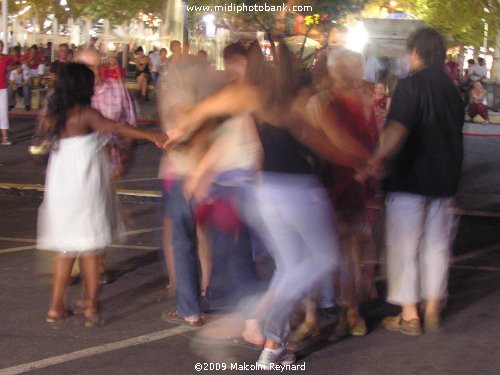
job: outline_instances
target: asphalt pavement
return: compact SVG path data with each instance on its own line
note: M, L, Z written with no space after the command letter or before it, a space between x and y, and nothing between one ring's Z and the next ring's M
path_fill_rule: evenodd
M115 281L102 287L101 306L107 325L93 329L84 328L81 316L70 317L63 325L53 327L46 324L45 319L50 293L50 253L35 251L37 209L41 201L44 175L44 168L33 163L27 151L34 125L33 117L11 119L13 146L0 149L0 375L30 372L36 374L153 374L240 373L246 371L234 369L234 363L243 369L255 364L259 351L225 342L200 342L196 338L197 331L167 323L160 319L161 312L175 307L165 290L166 279L160 259L161 236L159 202L155 195L159 186L156 176L161 151L146 143L138 144L129 171L120 183L122 206L128 216L128 237L125 243L113 245L107 256L107 267ZM417 337L411 337L383 330L379 325L381 318L396 310L379 299L363 307L370 333L363 338L348 338L333 345L323 340L333 326L329 326L324 336L309 342L299 351L299 364L305 366L305 370L287 371L283 373L332 374L497 374L500 361L499 326L500 312L500 176L499 171L500 147L499 127L474 125L466 127L464 174L458 199L459 207L466 215L461 218L450 276L450 293L441 332ZM70 287L68 299L72 303L79 295L81 285L77 283ZM384 294L384 279L380 274L378 288ZM142 125L154 128L157 124L149 122ZM202 365L202 371L195 371L198 363ZM131 190L139 193L126 196Z

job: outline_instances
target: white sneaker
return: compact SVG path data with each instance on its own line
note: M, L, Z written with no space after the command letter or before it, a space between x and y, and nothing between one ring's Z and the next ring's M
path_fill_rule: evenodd
M8 141L2 141L1 145L4 146L9 146L13 144L11 142L7 140Z
M294 353L288 350L286 350L283 344L279 349L273 350L267 349L263 349L259 358L257 362L261 367L262 369L271 370L271 364L280 365L290 365L296 362L296 358Z

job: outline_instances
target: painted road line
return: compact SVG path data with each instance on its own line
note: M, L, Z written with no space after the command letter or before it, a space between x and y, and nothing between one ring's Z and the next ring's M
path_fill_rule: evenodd
M456 265L452 265L451 268L456 269L470 270L477 271L497 272L500 272L500 267L496 267L478 266L466 266Z
M27 190L31 190L44 191L44 185L40 184L30 184L10 183L0 183L0 188L5 189L10 189Z
M161 249L162 248L158 246L154 246L132 245L123 245L113 244L108 247L122 249L144 250L152 251ZM0 250L0 254L18 252L23 251L32 250L36 249L36 245L32 245L30 246L16 247L4 249Z
M162 193L160 191L148 190L141 190L121 189L117 190L118 195L130 196L147 197L152 197L157 198L162 197ZM483 211L473 210L464 210L456 208L455 207L454 212L457 215L467 216L488 217L500 217L500 212ZM4 183L0 183L0 189L7 189L30 190L44 191L44 186L40 184L22 184ZM370 205L369 208L377 209L381 209L381 205Z
M13 375L48 367L76 360L106 353L113 351L160 340L196 329L191 327L180 326L177 327L155 332L129 339L116 342L88 348L70 353L52 357L3 369L0 369L0 375Z
M500 245L497 244L492 246L469 253L459 256L451 258L453 263L461 262L467 260L473 259L480 256L496 250L500 250Z
M158 246L154 246L134 245L125 245L113 244L108 247L114 248L123 249L144 250L158 250L162 248Z
M17 247L9 248L0 250L0 254L10 253L22 251L33 250L37 247L34 245L30 245L32 246Z
M19 242L34 243L37 241L33 239L18 238L4 237L0 237L0 241L6 241Z
M129 179L115 181L118 183L131 182L147 181L158 180L158 177L153 177L155 178L149 178L133 179Z
M457 215L466 216L487 217L500 217L500 212L490 212L486 211L470 210L464 210L456 208L455 207L454 212Z
M162 193L160 191L142 190L141 190L140 190L118 189L117 191L118 195L132 196L149 197L162 197Z
M153 231L163 230L163 227L151 227L153 228L149 228L143 229L130 231L123 233L126 235L134 235L146 233L155 232Z
M118 189L117 192L118 195L134 196L149 197L161 197L162 195L161 191L145 190L138 190L122 189ZM30 184L8 183L0 183L0 189L10 189L25 190L29 190L44 191L44 185L40 184Z

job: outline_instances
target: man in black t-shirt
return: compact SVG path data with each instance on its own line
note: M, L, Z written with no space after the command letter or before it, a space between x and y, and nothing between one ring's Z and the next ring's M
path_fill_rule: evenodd
M424 326L426 331L437 329L440 323L441 301L446 297L449 260L456 222L452 211L453 197L457 193L463 154L463 144L462 129L464 121L464 103L458 91L443 70L446 53L445 41L438 32L430 28L423 28L415 32L408 40L411 75L399 81L394 93L391 107L378 151L370 162L369 174L385 178L383 185L386 192L386 234L387 250L388 302L402 306L402 313L395 317L388 317L382 322L386 328L415 336L421 333L421 326L417 308L419 302L425 301Z
M50 64L50 74L53 79L54 79L57 74L58 70L62 65L67 63L68 61L69 48L68 44L64 43L63 43L58 46L58 59L54 61Z

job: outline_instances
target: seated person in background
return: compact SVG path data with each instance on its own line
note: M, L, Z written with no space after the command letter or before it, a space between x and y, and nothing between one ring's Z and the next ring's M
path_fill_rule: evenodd
M55 77L60 67L68 62L69 49L69 45L65 43L63 43L58 46L57 59L50 64L50 77L51 79L55 79Z
M375 112L375 117L377 125L378 131L381 131L385 123L388 111L390 107L391 99L390 97L386 95L386 87L385 83L381 82L376 82L374 89L374 94L373 101Z
M38 48L36 45L32 45L28 51L24 56L24 63L27 67L31 79L32 78L38 77L44 74L45 65L44 64L44 59L43 54L38 53Z
M168 64L168 60L169 61L167 57L168 52L166 48L162 48L159 53L160 58L159 59L158 71L159 75L166 73Z
M149 57L145 55L142 47L138 47L135 51L135 54L133 55L131 60L135 63L136 67L136 75L135 75L139 93L144 101L148 101L148 85L151 79Z
M208 53L204 50L200 50L197 52L197 56L205 60L208 60Z
M116 55L109 55L107 58L107 64L100 68L100 75L102 79L108 78L109 79L114 79L121 80L125 78L126 74L125 69L120 66L117 59Z
M472 82L484 82L487 78L487 69L484 58L479 57L478 60L477 64L474 64L469 70L469 76Z
M29 112L31 109L31 87L29 78L29 74L24 72L20 62L15 62L15 69L10 72L9 77L8 97L9 103L9 110L15 106L16 101L15 94L17 93L18 95L23 97L24 101L25 109Z
M479 81L475 81L473 85L470 95L470 103L468 107L468 114L470 118L471 122L473 122L475 116L480 115L484 119L483 123L488 125L488 108L486 102L486 97L487 93L485 89L484 89Z
M458 84L459 73L458 70L458 65L454 60L453 56L452 55L448 55L447 60L445 65L446 71L450 79L456 84Z
M17 45L13 47L12 50L11 58L14 63L16 62L23 63L23 59L21 47L18 45Z
M151 79L155 87L156 87L159 75L159 73L160 53L154 47L154 50L150 52L148 56L149 58L149 62L151 77Z

